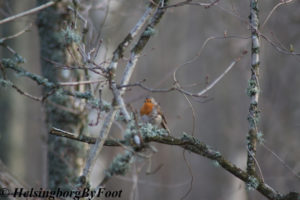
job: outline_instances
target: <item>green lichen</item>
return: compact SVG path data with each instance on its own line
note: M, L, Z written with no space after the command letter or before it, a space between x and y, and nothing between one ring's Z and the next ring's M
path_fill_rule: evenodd
M212 163L213 163L213 166L218 167L220 167L220 165L218 161L214 160Z
M149 25L143 33L144 36L153 36L155 33L156 32L155 29L150 26Z
M257 12L258 12L257 1L252 1L250 7L251 5L251 8Z
M5 87L3 88L10 87L12 86L12 82L7 80L1 79L0 77L0 86Z
M127 124L127 126L124 134L125 140L127 140L131 138L132 138L133 135L137 134L138 131L136 125L135 126L135 122L134 120L130 120Z
M165 129L161 128L159 128L155 125L153 125L150 123L141 123L139 124L140 128L140 133L141 133L143 138L151 137L155 137L159 136L159 137L163 136L167 136L168 134L168 133Z
M124 121L125 119L125 118L122 114L120 110L119 109L116 113L115 118L116 121Z
M183 134L181 138L183 140L194 140L194 138L189 134L185 132L183 132Z
M248 96L250 97L255 95L255 94L259 93L259 88L258 90L257 82L255 80L251 79L248 81L248 86L247 91L246 91Z
M264 143L264 139L263 136L264 136L262 132L258 132L256 136L259 143L262 144Z
M195 138L191 135L185 132L183 132L183 134L181 138L181 140L185 141L189 141L195 143L196 144L200 144L200 141Z
M249 176L248 178L248 182L246 184L246 188L248 191L255 190L256 190L260 183L259 182L257 178L253 176Z
M100 109L102 111L109 112L112 108L111 104L105 101L102 101L102 103Z
M25 63L26 61L26 59L21 56L20 55L16 53L16 54L13 55L12 58L5 58L1 59L1 63L2 63L4 67L9 68L13 68L18 65L21 64Z
M92 106L94 108L99 108L101 112L102 111L105 112L109 112L112 108L111 104L108 102L103 100L99 101L99 99L93 98L92 99L88 99L88 104Z
M122 154L117 155L109 167L105 172L106 176L109 177L113 176L114 175L125 175L128 170L129 169L134 157L133 158L133 153L130 151L125 151L125 152L122 156Z
M25 62L25 59L20 56L17 54L16 54L11 58L3 58L1 61L2 65L6 68L8 68L13 70L18 73L16 74L19 76L24 76L29 78L35 81L37 84L45 86L48 88L54 88L55 86L55 84L51 82L46 78L43 77L27 71L18 65Z
M258 54L260 52L260 48L258 47L254 48L252 48L252 53ZM260 62L256 63L253 65L251 66L255 68L259 66L260 63L258 63ZM258 36L257 35L257 37L258 37Z
M258 122L259 124L260 118L260 111L258 110L254 110L251 115L249 114L247 118L247 119L249 123L250 128L254 128L257 127Z
M84 92L74 91L74 96L78 98L86 99L90 99L94 97L93 96L91 92L89 91Z
M82 38L78 33L68 26L66 29L62 30L61 34L63 39L64 39L64 43L67 45L71 45L73 43L78 43L76 44L80 43Z
M220 157L221 155L222 154L218 151L214 151L214 153L216 157Z

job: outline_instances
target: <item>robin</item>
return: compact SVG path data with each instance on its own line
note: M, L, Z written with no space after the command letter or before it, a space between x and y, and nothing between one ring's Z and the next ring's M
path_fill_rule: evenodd
M160 124L170 135L170 131L167 125L166 119L163 114L158 103L157 103L153 97L147 97L145 100L143 105L140 110L140 114L143 122L148 123L159 126Z

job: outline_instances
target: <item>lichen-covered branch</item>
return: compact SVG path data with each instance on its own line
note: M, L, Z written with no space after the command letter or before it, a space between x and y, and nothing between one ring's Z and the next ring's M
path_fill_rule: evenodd
M247 92L250 98L250 104L248 117L249 129L247 137L247 146L248 150L247 163L247 171L251 176L256 176L256 167L255 161L256 151L257 139L259 116L258 102L260 89L259 88L259 65L260 61L259 57L260 45L260 41L258 31L259 22L258 13L258 0L250 0L250 15L251 37L252 41L251 54L251 75Z
M156 8L156 5L150 3L143 15L139 20L135 26L133 27L129 33L124 39L118 46L114 52L112 57L111 62L108 68L111 69L115 69L117 66L118 61L124 56L124 52L129 45L130 45L133 40L137 35L142 27L146 24L148 19L149 19Z
M44 87L44 89L56 91L61 94L64 95L73 96L77 98L92 100L94 99L90 92L83 92L66 90L61 87L65 84L55 83L44 77L30 72L19 66L21 64L25 62L23 58L17 54L16 54L11 58L5 58L1 59L1 66L5 69L10 69L16 72L16 74L20 76L24 76L32 80L38 84ZM16 87L15 89L19 92L20 92ZM51 93L55 95L55 92ZM44 98L40 98L39 100L41 100ZM36 97L35 100L38 100ZM29 95L24 95L27 96Z
M81 177L81 184L84 185L87 183L90 173L91 170L102 148L107 137L112 124L114 120L117 109L114 107L108 114L105 119L103 123L103 125L99 134L99 137L96 139L95 143L91 148L86 162L85 165L82 176Z
M81 186L85 185L88 181L91 169L93 166L98 155L103 147L105 141L108 135L112 124L115 118L117 111L122 107L123 114L125 114L125 118L127 113L124 102L122 98L122 94L124 93L124 90L120 90L120 92L116 92L117 88L115 77L118 61L122 56L123 58L123 53L125 49L129 44L133 40L132 35L135 36L137 32L143 25L146 21L146 19L150 13L146 10L146 14L143 15L141 20L139 20L136 26L132 30L128 36L124 39L113 53L113 57L110 64L108 68L109 79L110 83L110 88L113 92L114 96L113 104L113 108L106 117L98 137L95 143L91 148L83 173L80 180L81 182ZM155 26L163 15L165 11L162 9L158 8L156 12L153 16L149 24L133 49L132 52L140 53L143 49L147 43L151 36L152 35L144 36L147 31L149 26ZM129 81L132 74L130 73L126 73L126 68L122 80L125 79ZM152 10L153 5L150 5ZM138 50L136 49L138 46Z
M127 64L121 81L121 85L125 85L129 83L130 78L135 68L139 57L142 51L147 43L151 37L151 36L155 34L155 30L154 28L159 22L161 18L165 12L165 9L158 8L158 9L155 14L152 18L150 22L145 29L140 38L136 44L131 51L130 59ZM167 2L168 1L165 1L165 5Z
M162 143L162 144L178 146L182 148L212 160L216 163L216 165L221 167L247 184L250 189L254 189L261 193L264 196L271 200L299 200L296 198L300 198L300 194L295 192L291 192L285 195L281 194L265 183L259 177L251 175L224 158L220 152L214 149L208 145L202 142L196 138L186 134L179 138L167 135L154 133L152 131L157 131L156 129L154 130L152 128L150 133L148 128L143 127L142 135L142 139L144 143L143 147L148 146L144 144L152 142ZM50 133L61 137L65 137L79 141L91 144L95 143L97 139L92 137L78 138L74 138L74 134L69 133L61 130L54 129ZM104 145L109 146L116 146L127 145L132 146L131 137L125 137L125 140L119 140L109 139L105 140ZM109 173L103 181L107 181L108 177L114 174L122 174L114 172L117 168L111 167L116 164L118 160L122 159L124 161L124 156L118 156L112 164L108 171ZM133 153L128 153L123 155L127 158L124 166L127 166ZM123 173L127 168L121 168L125 169L121 171Z
M115 100L118 104L119 105L124 116L126 121L130 121L130 117L127 110L123 99L121 95L122 95L123 91L119 92L117 90L117 86L115 83L114 78L115 72L117 68L118 62L124 56L124 52L126 49L137 35L141 29L147 22L148 19L150 18L157 6L156 2L150 2L146 10L135 26L133 27L129 33L124 39L118 46L116 50L114 51L113 56L111 60L111 62L108 68L109 73L111 76L111 87ZM129 80L132 74L127 74L123 76L123 80L125 76ZM124 70L127 71L129 70Z

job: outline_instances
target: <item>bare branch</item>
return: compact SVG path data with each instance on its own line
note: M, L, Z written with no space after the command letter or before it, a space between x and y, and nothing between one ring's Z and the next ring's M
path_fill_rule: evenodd
M193 57L182 64L175 69L173 73L173 78L175 82L178 82L176 73L183 67L194 62L195 61L200 57L205 47L207 46L210 41L214 40L218 40L223 39L221 40L230 39L248 39L251 37L244 37L236 35L228 35L224 33L224 36L216 36L208 37L203 43L200 49L197 53L197 54L193 56Z
M233 61L221 75L210 84L203 90L196 94L196 96L201 96L203 95L211 89L226 75L233 67L239 60L235 60L237 61Z
M96 140L96 138L85 136L83 135L77 136L74 134L54 127L53 126L49 133L56 136L63 137L74 140L90 144L95 144ZM121 141L111 140L106 140L104 144L106 146L120 146Z
M262 146L268 151L275 157L280 161L280 164L281 162L283 166L289 171L297 178L300 179L300 175L296 174L298 173L294 171L291 167L287 165L285 161L267 146L266 145L263 141L262 144Z
M33 100L38 101L42 101L42 97L37 97L30 94L22 90L14 84L12 83L11 87L15 89L16 91L22 95L23 95Z
M277 8L281 6L282 5L290 3L294 1L295 0L282 0L281 2L275 5L269 13L265 20L261 26L260 30L261 28L261 31L264 27L266 23L267 23L271 16Z
M216 0L210 3L194 2L191 0L185 0L185 1L174 4L167 6L162 7L165 9L169 8L178 7L182 6L189 5L201 6L205 8L209 8L217 4L220 0Z
M277 51L286 55L289 55L300 56L300 53L296 52L294 52L288 51L282 48L277 45L270 39L265 35L260 33L259 34L259 35L274 47Z
M124 116L125 120L126 121L128 122L131 118L126 108L126 106L124 102L124 100L121 96L121 95L123 92L118 90L116 85L114 82L111 86L111 87L115 100L120 107L121 111Z
M1 38L0 39L0 44L4 42L6 40L13 39L21 35L29 30L32 26L32 24L29 24L29 25L24 28L24 29L17 33L13 35Z
M109 112L104 121L99 136L96 140L94 145L91 148L85 165L82 176L85 180L89 177L92 166L93 167L98 155L102 148L106 140L110 129L115 117L117 110L115 107L114 109ZM86 184L86 182L83 182L83 184Z
M146 86L143 84L141 83L145 80L132 84L123 85L117 86L120 88L133 87L137 86L140 87L145 90L152 92L160 92L164 93L173 91L175 90L186 95L196 97L203 97L203 95L213 88L233 67L234 66L239 62L242 57L243 56L248 52L244 51L242 55L230 64L225 71L210 84L204 89L197 93L192 93L183 89L177 85L176 84L173 86L169 88L163 89L156 89L150 88Z
M0 20L0 25L17 19L21 17L23 17L27 15L33 14L39 11L54 5L57 1L58 0L54 0L50 1L44 4L37 7L23 12L13 16L5 18L6 19Z
M97 83L106 82L106 80L101 79L99 80L88 80L84 81L72 82L58 82L58 85L61 86L75 86L88 84L92 84Z

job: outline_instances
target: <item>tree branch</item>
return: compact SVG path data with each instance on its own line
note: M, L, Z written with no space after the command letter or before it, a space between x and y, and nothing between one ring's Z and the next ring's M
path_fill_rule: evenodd
M48 7L52 6L59 0L54 0L50 1L44 4L29 10L23 12L13 16L5 18L6 19L0 20L0 25L14 20L25 16L28 15L33 14Z
M103 147L105 141L109 133L112 123L113 122L117 112L121 105L124 115L125 107L122 103L123 100L121 96L124 92L122 89L119 93L113 91L114 97L113 108L106 117L98 137L95 144L91 147L90 151L85 167L83 171L83 175L81 177L81 186L87 183L90 173L91 169L95 162L98 155ZM136 35L146 21L146 20L150 15L148 9L152 9L153 5L151 3L150 8L147 8L146 12L127 36L119 45L113 54L113 57L109 66L108 70L110 85L111 90L114 91L117 87L115 79L115 75L119 58L123 57L123 53L125 49L133 39L132 36ZM165 9L158 9L153 16L149 24L142 34L137 43L131 52L133 52L138 55L143 49L147 43L151 36L150 34L146 36L147 28L150 26L154 27L159 21L165 12ZM124 79L129 81L132 73L126 73L126 68L122 80ZM125 85L127 83L125 80Z
M54 83L50 81L42 76L29 72L23 68L17 65L24 62L22 57L17 56L19 55L14 55L14 57L10 59L4 58L1 60L0 65L4 68L10 69L14 71L18 74L22 76L28 77L30 79L34 81L39 85L41 85L48 89L56 91L56 90L60 89L60 86L64 86L66 84L62 83L61 84L57 83ZM74 92L67 90L62 89L62 94L76 97L77 98L93 100L93 96L88 92L82 92L74 91ZM22 93L17 87L12 87L15 89L19 92ZM29 94L25 95L28 93L24 93L22 94L31 98ZM34 100L38 100L38 98L33 98ZM45 101L45 98L40 99ZM56 93L54 92L49 95ZM90 83L91 81L87 82ZM73 85L77 85L77 82L76 84ZM80 83L81 84L79 81L78 84Z
M183 89L175 84L172 87L163 89L157 89L148 87L141 82L144 82L145 80L140 81L136 83L130 84L124 84L125 81L129 81L127 80L125 80L121 81L121 85L118 86L118 88L123 88L123 90L128 87L139 87L150 92L159 92L164 93L174 91L174 90L189 96L198 97L203 97L203 95L213 88L216 84L220 82L225 75L233 68L247 52L245 50L242 54L242 55L232 62L230 64L223 73L216 78L212 83L207 86L202 90L196 93L193 93ZM128 70L127 73L131 74L133 72L128 72L132 70L131 68L133 64L135 61L133 62L129 62Z
M260 41L258 31L259 22L258 15L258 0L250 0L250 20L252 40L251 57L251 75L247 92L250 98L250 104L248 117L249 129L247 137L248 152L247 161L247 172L252 176L256 176L255 158L256 154L257 138L258 129L257 125L259 121L259 111L258 107L259 93L260 92L259 85L259 65L260 61L259 57L260 45Z
M247 184L252 184L250 185L264 196L271 200L297 200L297 198L300 198L300 194L295 192L291 192L285 195L283 195L278 192L265 183L263 180L256 176L251 175L224 158L220 152L214 149L208 145L202 142L196 138L189 135L185 134L180 138L175 137L171 136L156 135L150 134L143 135L143 139L144 143L148 143L153 142L177 146L190 151L196 154L200 155L216 162L220 166L227 171L241 180ZM94 144L97 140L97 138L91 137L86 136L81 138L75 137L74 134L59 129L53 128L51 129L50 134L62 137L65 137L74 140L90 144ZM123 140L119 140L107 139L104 143L105 146L121 146L121 144L130 144L130 141Z

